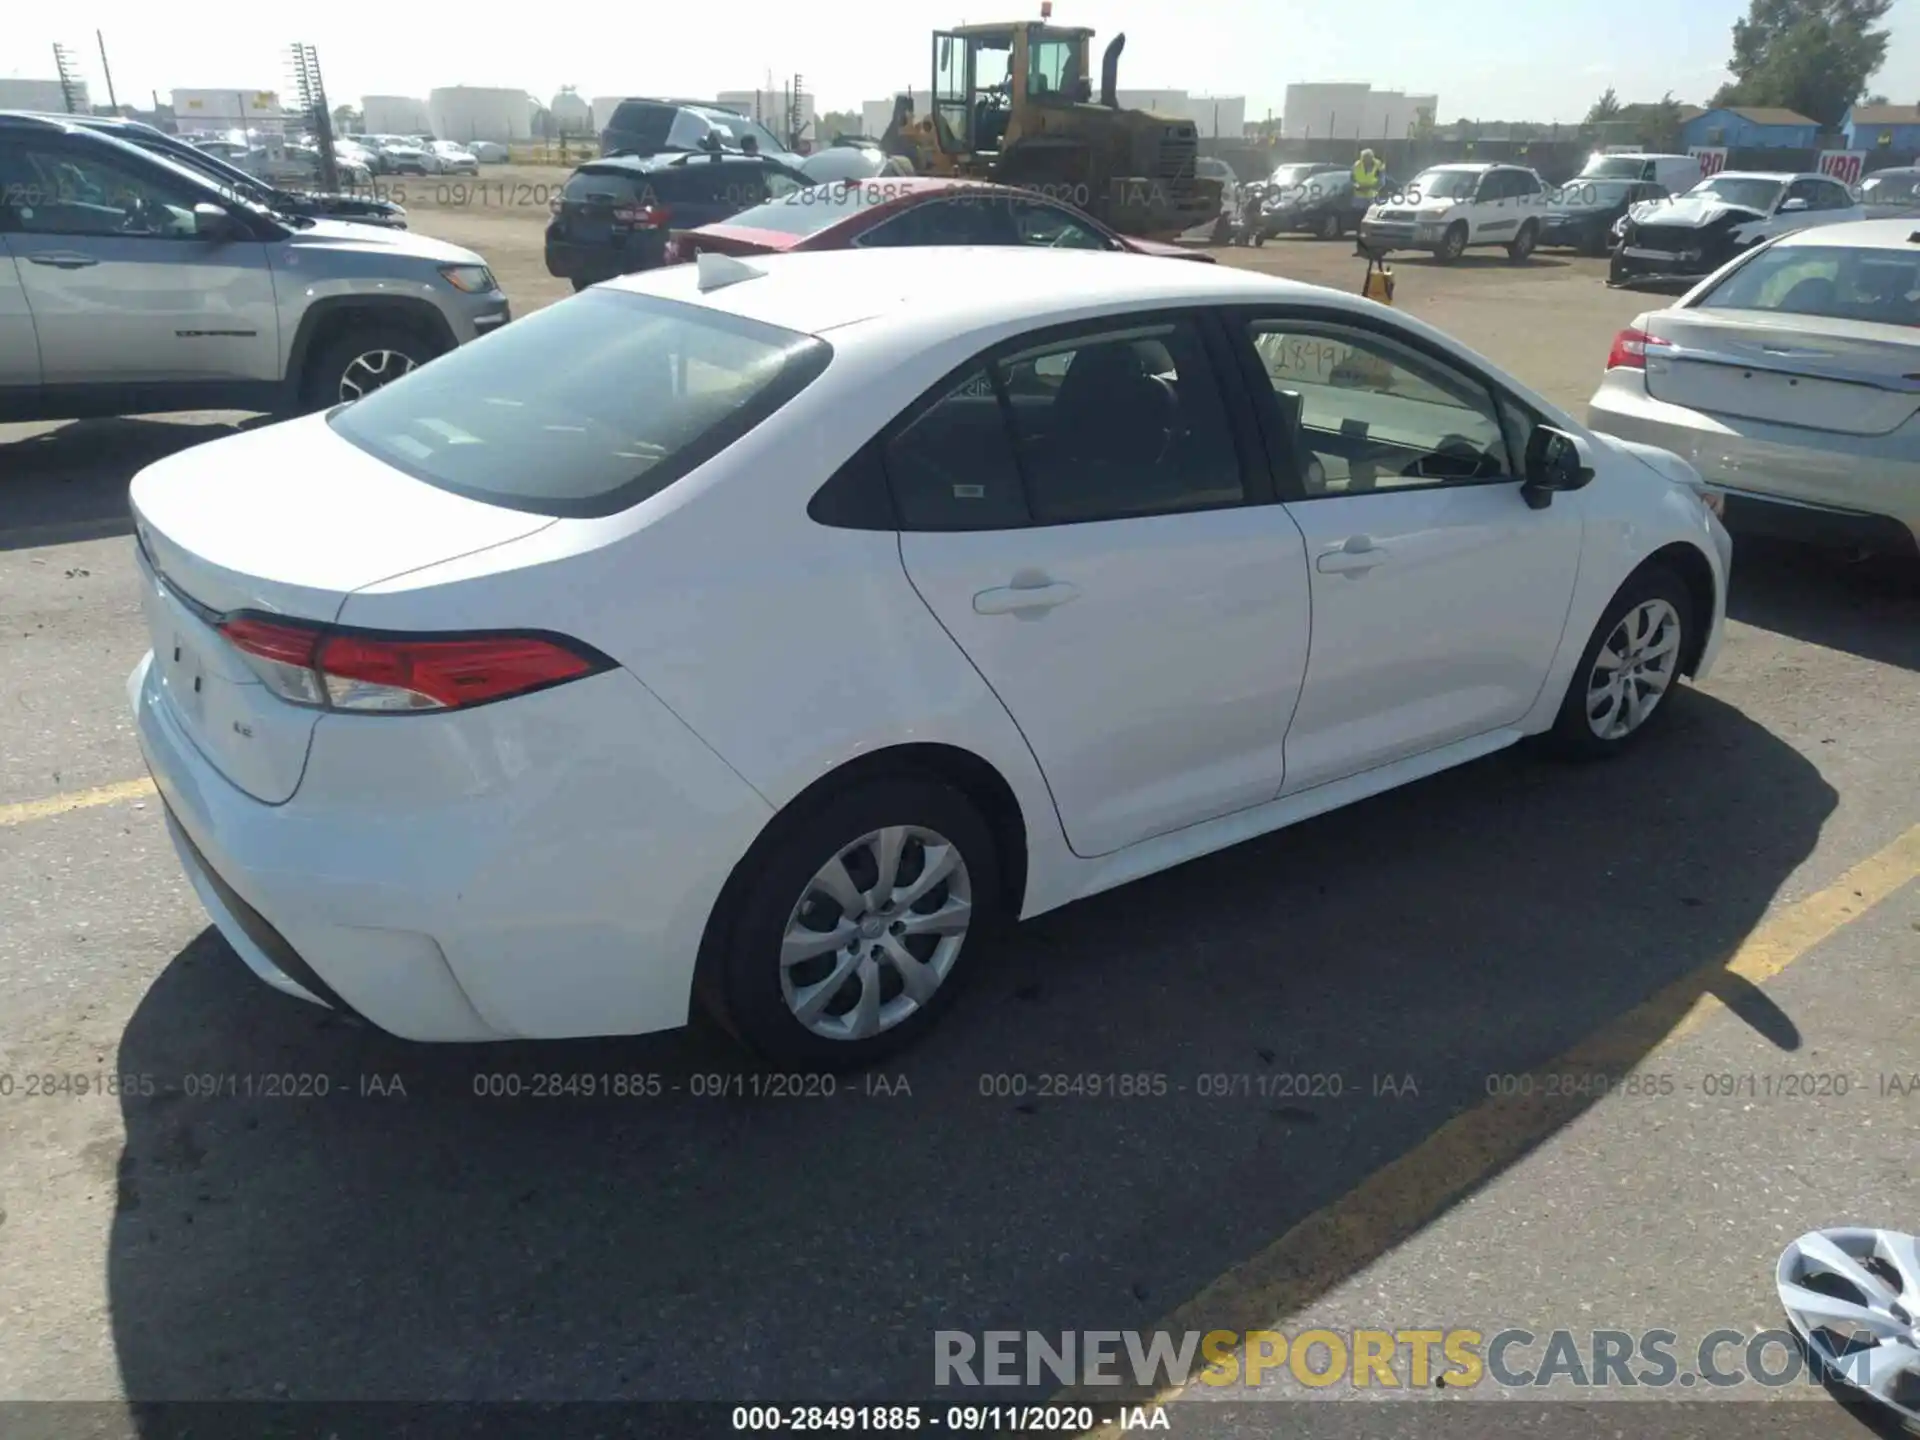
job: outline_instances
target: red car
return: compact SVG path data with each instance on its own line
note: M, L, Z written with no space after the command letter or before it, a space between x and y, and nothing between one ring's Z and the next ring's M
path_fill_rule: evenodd
M1019 187L948 178L880 176L870 179L828 183L788 193L718 222L674 233L666 252L665 263L685 262L702 252L744 255L873 246L1010 245L1104 250L1214 262L1206 252L1120 235L1072 206Z

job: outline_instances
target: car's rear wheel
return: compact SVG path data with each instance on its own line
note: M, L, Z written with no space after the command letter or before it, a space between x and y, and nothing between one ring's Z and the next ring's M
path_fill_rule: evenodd
M319 409L358 399L426 363L437 351L417 333L399 326L375 324L348 330L321 345L307 368L302 398L309 409Z
M707 991L717 1019L751 1049L772 1063L831 1070L865 1066L916 1041L952 1002L982 937L998 925L1001 907L999 860L989 827L965 796L939 780L900 776L862 782L791 819L748 860L753 870L721 900L736 913L715 915L718 943L711 952L718 984Z
M1606 609L1580 658L1550 737L1558 750L1575 758L1599 758L1623 752L1672 710L1671 693L1678 685L1682 665L1694 642L1696 621L1692 596L1682 578L1662 564L1649 564L1629 578Z
M1526 261L1534 251L1537 239L1536 227L1529 221L1522 226L1515 239L1506 249L1511 261L1518 263Z
M1465 222L1456 222L1445 233L1435 253L1438 262L1450 264L1460 259L1466 249L1469 236L1468 228Z

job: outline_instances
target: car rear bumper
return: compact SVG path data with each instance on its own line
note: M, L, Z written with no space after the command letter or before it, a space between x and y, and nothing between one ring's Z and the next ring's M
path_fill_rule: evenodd
M1667 449L1689 462L1726 501L1726 527L1735 534L1766 535L1901 553L1920 551L1920 466L1883 453L1897 437L1818 433L1759 421L1726 419L1662 401L1648 394L1643 371L1610 370L1589 402L1588 424L1598 432Z
M255 975L283 994L348 1013L407 1040L446 1042L646 1033L686 1022L700 941L720 887L770 814L767 804L623 670L458 715L405 718L323 715L301 787L284 805L263 804L232 785L201 754L152 674L149 654L127 680L139 744L161 797L180 862L215 925Z
M615 236L610 243L585 243L548 236L545 243L545 262L549 274L557 278L595 282L659 266L663 263L668 238L665 230L644 230Z

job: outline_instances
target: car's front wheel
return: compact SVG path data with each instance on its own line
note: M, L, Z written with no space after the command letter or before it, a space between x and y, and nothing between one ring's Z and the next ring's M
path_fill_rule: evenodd
M716 1019L750 1048L772 1063L831 1070L865 1066L915 1041L953 1000L981 939L998 925L1001 898L999 861L990 829L967 798L941 781L905 775L862 782L787 820L745 862L752 868L724 896L707 962L715 968L705 992Z
M1580 758L1606 757L1623 751L1671 710L1670 694L1678 686L1682 665L1693 647L1696 620L1692 595L1680 577L1662 563L1645 565L1626 582L1607 608L1580 658L1550 737L1561 752Z
M394 325L373 325L347 331L320 346L306 370L302 399L308 409L321 409L360 398L422 365L436 353L417 333Z
M1455 222L1445 233L1435 253L1437 260L1442 263L1452 263L1460 259L1467 247L1469 232L1465 222Z
M1321 238L1328 240L1338 240L1341 236L1344 229L1340 215L1335 212L1329 212L1319 221L1319 231Z

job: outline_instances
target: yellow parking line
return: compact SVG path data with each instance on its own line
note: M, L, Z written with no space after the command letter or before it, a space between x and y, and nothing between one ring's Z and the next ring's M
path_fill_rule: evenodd
M1547 1093L1544 1077L1559 1074L1621 1076L1724 1006L1710 990L1726 974L1755 985L1778 975L1824 940L1920 876L1920 824L1825 887L1765 919L1725 962L1703 966L1612 1021L1533 1073L1532 1095L1490 1098L1445 1123L1415 1147L1370 1175L1348 1193L1301 1221L1262 1251L1225 1274L1160 1322L1158 1328L1174 1334L1228 1330L1240 1333L1273 1327L1438 1218L1446 1207L1520 1159L1590 1104L1590 1097ZM1175 1398L1183 1387L1172 1387L1152 1398L1160 1404ZM1102 1397L1065 1392L1059 1398L1088 1403Z
M153 782L147 777L41 799L0 806L0 828L52 817L78 810L148 797L155 793Z

